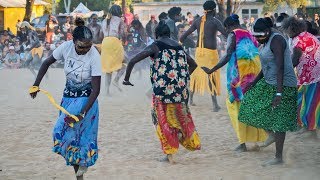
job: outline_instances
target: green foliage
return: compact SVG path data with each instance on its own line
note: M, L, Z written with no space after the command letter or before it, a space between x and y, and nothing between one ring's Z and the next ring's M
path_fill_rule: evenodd
M275 11L279 6L286 4L292 9L298 8L301 5L305 5L307 4L307 0L265 0L263 1L265 4L263 10L265 12Z

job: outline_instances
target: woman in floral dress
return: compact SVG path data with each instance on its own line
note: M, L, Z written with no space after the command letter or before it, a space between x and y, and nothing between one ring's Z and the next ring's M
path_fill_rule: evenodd
M195 62L183 49L178 43L170 38L170 30L163 20L161 21L156 29L156 33L157 41L147 47L140 53L135 56L129 63L127 67L126 74L123 84L133 86L129 81L130 75L135 64L148 57L152 58L151 67L151 80L153 92L152 103L152 117L156 130L156 131L161 143L163 152L167 155L165 159L171 163L175 163L172 155L178 152L179 143L187 149L191 151L198 150L200 149L200 140L194 124L192 118L188 105L188 101L189 93L188 86L190 78L190 74L194 71L197 66Z

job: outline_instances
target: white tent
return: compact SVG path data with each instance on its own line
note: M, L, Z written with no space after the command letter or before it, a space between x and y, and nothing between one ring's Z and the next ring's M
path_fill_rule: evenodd
M83 3L80 3L75 9L74 11L70 13L70 15L75 16L80 16L84 18L88 18L89 17L93 14L97 14L99 16L97 17L101 17L105 14L104 13L103 11L92 11L87 8Z

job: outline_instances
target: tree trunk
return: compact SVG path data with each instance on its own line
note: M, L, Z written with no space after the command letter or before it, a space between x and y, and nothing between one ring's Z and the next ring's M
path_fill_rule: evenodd
M122 0L121 3L122 9L122 13L125 14L126 2L126 0Z
M227 8L226 13L227 17L231 15L232 10L233 6L233 0L227 0Z
M225 14L225 3L224 5L225 1L226 0L217 0L217 3L219 12L217 13L217 17L222 23L224 20L226 15Z
M24 19L24 21L26 21L30 22L30 17L31 19L33 5L35 0L26 0L26 5L25 10L26 8Z
M66 13L70 13L71 0L64 0L64 5Z

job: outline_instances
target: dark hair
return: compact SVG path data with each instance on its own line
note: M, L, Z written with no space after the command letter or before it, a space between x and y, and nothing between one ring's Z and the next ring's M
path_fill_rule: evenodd
M191 12L187 12L187 17L190 13L191 15Z
M277 17L276 22L281 23L285 18L282 16L278 16L278 19Z
M311 33L311 34L316 36L317 34L318 36L318 30L312 27L312 26L311 22L310 22L306 20L305 21L307 28L307 32Z
M203 5L203 9L206 10L215 10L216 6L216 3L214 1L210 0L206 1Z
M294 17L290 17L286 19L282 22L282 28L285 32L286 31L290 29L290 31L294 34L300 34L300 33L305 31L307 30L307 26L305 22L302 20L297 19Z
M155 32L156 38L164 36L166 36L170 37L170 29L167 24L166 24L164 20L161 20L155 30Z
M178 26L177 24L177 29L184 28L185 28L185 25L183 24L179 24Z
M93 13L90 17L91 20L93 17L94 16L99 16L97 14Z
M274 25L273 26L273 21L270 17L266 17L264 18L269 27L273 27Z
M226 18L224 22L224 26L227 27L235 26L240 25L239 16L236 14L232 14L232 15Z
M167 18L168 14L164 12L160 13L160 15L158 17L159 21L163 20Z
M122 11L120 6L115 4L114 5L113 4L109 10L109 13L113 16L121 17L122 15Z
M87 27L86 27L83 19L79 17L77 17L75 21L75 25L78 26L74 29L73 33L73 37L74 41L78 40L82 41L83 40L92 40L93 36L91 30Z
M284 13L280 13L280 16L283 16L285 18L289 18L290 16L288 14Z
M253 27L253 30L259 32L266 31L264 30L271 29L273 27L273 23L270 23L270 18L266 19L268 18L258 18Z
M181 8L179 7L174 7L170 8L168 12L168 16L172 18L175 16L180 14L181 12Z

